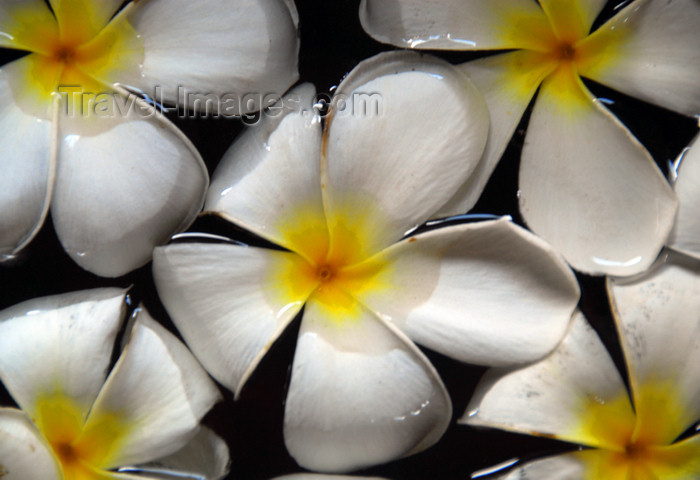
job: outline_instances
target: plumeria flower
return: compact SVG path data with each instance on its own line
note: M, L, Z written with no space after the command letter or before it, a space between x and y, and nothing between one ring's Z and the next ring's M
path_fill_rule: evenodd
M512 50L461 65L484 94L491 114L491 131L483 163L473 182L454 197L446 212L464 212L472 206L503 153L522 116L537 92L520 160L519 195L520 210L529 227L559 250L574 268L592 274L631 275L646 270L655 259L672 227L678 200L647 151L586 87L580 77L585 77L641 99L687 115L700 115L700 3L696 0L634 0L594 32L590 29L607 0L465 0L362 0L361 17L365 30L378 40L403 47L458 50L505 49Z
M297 78L296 10L288 0L148 0L128 2L120 11L121 0L0 0L0 46L30 52L27 56L1 67L0 79L0 256L12 256L28 244L39 230L50 208L54 225L65 251L83 268L103 276L119 276L150 261L153 247L190 225L202 207L208 182L207 170L193 145L153 106L128 91L125 86L168 104L182 104L196 92L210 97L213 103L187 102L190 108L224 108L253 92L284 92Z
M197 474L199 479L216 480L224 477L228 468L228 449L221 439L208 429L200 427L200 420L220 396L217 388L184 345L141 310L130 324L128 341L106 380L114 343L125 315L125 291L118 289L97 289L30 300L0 312L0 378L20 408L0 408L0 476L5 480L121 480L151 478L174 478L173 474ZM147 473L137 477L136 472Z
M630 393L597 335L581 314L577 315L565 340L554 353L537 363L519 370L492 369L482 380L462 421L470 425L487 426L523 433L552 437L584 446L588 448L524 464L503 477L509 480L523 479L686 480L700 477L700 438L694 427L700 418L700 272L696 263L683 258L669 257L643 276L632 280L608 280L608 290L628 372Z
M687 255L700 259L700 135L698 135L676 161L674 170L675 176L674 188L680 200L680 204L675 227L669 243L670 247Z
M294 89L260 126L249 130L232 146L215 173L205 209L251 231L282 249L243 247L230 243L179 242L154 251L154 275L160 297L190 348L213 376L237 395L263 356L300 311L304 309L285 406L284 435L287 448L300 465L311 470L342 472L391 460L426 449L440 438L450 421L451 403L440 378L413 340L459 360L483 364L513 364L537 359L552 350L564 335L578 296L578 286L566 264L543 242L506 219L448 226L421 233L414 232L455 193L478 163L486 138L489 118L482 98L463 74L443 61L408 53L389 53L361 62L337 88L325 125L313 108L314 88L307 84Z

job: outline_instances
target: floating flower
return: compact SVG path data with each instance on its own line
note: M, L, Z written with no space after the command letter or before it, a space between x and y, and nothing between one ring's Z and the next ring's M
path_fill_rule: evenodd
M668 245L678 251L696 258L700 258L700 134L693 141L686 151L680 156L675 166L675 172L677 176L674 183L674 188L679 198L680 202L675 228Z
M195 218L204 202L209 177L201 158L189 141L156 108L125 90L124 85L169 104L182 104L196 93L207 96L207 103L188 102L189 108L223 108L256 92L283 92L297 79L296 13L292 3L284 0L168 0L133 1L117 12L123 0L19 0L2 0L0 7L0 46L27 51L31 54L0 68L0 256L12 256L28 244L39 230L50 208L55 229L66 252L83 268L103 276L119 276L150 261L153 247L166 241L174 233L185 229Z
M644 271L653 262L672 228L677 200L647 151L582 83L583 76L649 102L689 115L700 114L700 4L695 0L634 0L593 33L590 28L607 1L603 0L540 0L538 4L530 0L363 0L360 13L364 27L377 40L404 47L464 50L487 49L516 49L461 65L484 94L491 114L491 132L482 167L473 184L455 197L447 212L467 211L474 204L538 88L522 152L519 179L519 208L529 227L559 250L573 267L586 273L628 275Z
M117 289L99 289L30 300L0 312L0 378L21 409L0 408L0 477L9 480L78 480L137 479L128 472L195 472L205 480L218 480L227 473L228 451L222 440L210 431L199 426L200 419L220 397L215 385L181 342L150 318L146 311L139 311L130 329L129 340L106 381L115 339L121 327L125 308L125 291Z
M630 393L600 340L581 314L577 315L565 340L557 350L546 358L526 368L506 371L495 369L489 372L478 386L473 401L462 421L470 425L494 427L517 432L556 438L592 448L576 451L527 463L504 477L508 479L597 479L614 480L643 479L686 480L700 477L700 437L693 428L700 416L700 269L686 260L670 258L642 277L632 280L608 280L608 290L629 376Z
M465 76L445 62L412 54L383 54L361 63L337 88L325 126L313 109L314 87L305 84L291 92L258 127L247 131L228 152L214 176L205 208L285 249L247 248L229 243L176 243L154 251L154 275L160 297L192 351L215 378L239 395L246 380L279 335L304 307L285 408L284 438L291 455L305 468L335 472L346 471L399 458L425 449L439 439L450 421L451 402L436 372L412 340L460 360L488 364L514 364L545 356L563 337L579 294L572 272L546 244L506 219L455 225L418 233L412 229L429 219L467 179L481 156L489 124L484 101Z

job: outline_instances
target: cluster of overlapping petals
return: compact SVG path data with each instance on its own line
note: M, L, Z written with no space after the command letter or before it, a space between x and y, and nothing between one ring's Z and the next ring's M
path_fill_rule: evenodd
M644 147L588 90L581 77L595 81L651 103L691 116L700 115L700 60L697 27L700 21L700 9L696 0L634 0L623 7L613 17L591 33L592 25L607 1L603 0L542 0L538 3L520 0L439 0L428 2L418 0L362 0L361 17L365 29L378 40L402 47L459 50L509 50L503 53L460 65L484 94L491 114L491 137L477 179L457 196L448 212L461 211L479 195L519 123L521 117L537 92L529 121L520 163L519 186L520 210L530 229L549 242L575 269L592 274L631 275L648 269L672 230L678 199Z
M50 209L55 230L66 252L82 267L101 276L120 276L150 261L154 245L165 243L172 234L189 227L201 209L209 178L198 151L154 106L128 92L142 92L167 104L179 103L187 92L243 97L245 93L285 91L297 78L298 40L296 36L297 18L293 4L280 0L201 1L178 0L129 2L120 10L123 0L50 0L50 6L43 0L2 0L0 7L0 47L29 51L28 55L1 67L0 77L0 255L12 256L28 244L39 230ZM229 28L236 17L247 19Z
M673 167L674 183L667 180L642 145L586 88L582 76L687 115L700 115L700 4L695 0L634 0L592 32L605 0L362 0L359 13L366 31L380 41L407 48L509 50L458 66L415 52L387 52L360 63L337 87L326 117L317 109L315 87L304 83L290 90L230 147L211 178L194 146L147 100L150 89L161 88L166 103L178 104L182 86L206 93L284 92L296 79L297 19L293 4L284 0L186 1L0 0L0 46L32 52L1 69L0 255L14 255L31 241L49 212L66 252L83 268L104 276L119 276L153 260L153 277L161 300L187 347L140 308L131 309L125 290L101 289L30 300L0 312L0 378L19 408L0 408L0 476L4 479L89 480L191 477L218 480L228 474L229 452L222 439L199 422L221 395L210 375L238 398L264 355L296 318L300 323L285 406L284 441L291 456L307 470L341 474L411 455L437 443L453 418L449 393L418 344L462 362L490 366L461 421L465 424L557 438L582 447L570 453L512 466L503 479L684 479L700 477L700 438L692 427L700 420L700 264L700 140L696 139ZM505 217L457 217L473 208L529 103L533 103L520 169L519 211L534 234ZM606 281L629 380L627 385L592 327L576 308L580 290L570 266L585 273L615 275ZM203 208L261 239L258 247L207 234L185 233L164 246L174 233L186 230ZM300 474L278 479L348 479L353 477ZM84 91L104 92L104 102L84 100ZM124 338L115 364L112 351L119 335ZM261 106L239 105L238 114Z
M0 378L21 409L0 408L0 475L11 480L29 479L58 480L136 479L130 472L150 472L155 475L170 472L196 472L210 480L222 478L228 471L228 449L221 439L208 429L200 428L199 421L220 397L218 389L184 345L150 317L145 310L137 310L126 328L121 356L108 375L113 348L126 314L126 292L118 289L99 289L26 301L0 313Z

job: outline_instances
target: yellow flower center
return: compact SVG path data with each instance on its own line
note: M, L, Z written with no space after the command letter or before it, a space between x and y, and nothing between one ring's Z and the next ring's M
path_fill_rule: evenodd
M383 276L378 273L387 273L387 262L379 256L373 257L371 234L371 225L377 224L366 215L362 215L358 209L353 216L333 222L333 226L328 226L325 219L306 208L301 208L296 212L286 216L281 230L286 233L286 246L294 252L282 265L276 262L270 265L271 291L283 301L292 300L302 302L311 299L319 303L338 318L352 317L360 313L358 299L368 290L375 292L388 288Z
M619 48L614 48L628 32L625 28L609 29L601 29L589 34L587 21L575 2L561 1L555 2L551 1L544 4L544 14L533 17L525 17L516 12L506 19L502 35L505 42L522 46L515 60L505 64L505 78L519 80L509 83L521 95L531 94L532 83L544 83L558 98L558 104L564 109L590 101L580 80L580 76L598 72L616 63L620 54Z
M675 390L673 385L665 381L650 381L639 387L634 412L626 392L608 402L604 402L596 398L589 398L581 408L584 413L580 419L579 429L576 437L588 444L600 446L600 450L588 452L589 458L595 461L595 466L589 465L590 479L627 480L631 478L648 478L642 472L656 472L657 475L683 468L696 454L695 450L682 447L668 447L679 433L689 426L683 424L683 408L672 394Z
M563 42L554 47L553 54L559 63L570 62L575 61L577 51L575 46L567 42Z
M19 4L12 6L4 7L15 20L17 30L4 33L14 39L18 48L33 52L23 60L27 63L24 77L11 82L13 92L20 105L30 110L38 104L49 102L53 93L66 91L61 87L68 88L72 92L98 93L111 91L110 86L118 80L120 71L138 69L143 59L143 42L127 21L125 15L120 15L108 23L99 16L99 3L94 0L64 0L59 4L54 17L42 3L34 3L29 6ZM67 99L75 100L72 95Z
M103 415L98 418L91 416L87 424L82 416L81 410L74 400L61 394L52 394L41 397L37 404L37 417L34 421L51 447L66 480L100 480L105 478L104 471L127 430L125 422L117 415Z

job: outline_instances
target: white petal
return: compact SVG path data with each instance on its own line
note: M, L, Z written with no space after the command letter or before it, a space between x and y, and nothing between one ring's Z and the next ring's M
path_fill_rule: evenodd
M201 427L198 433L182 448L173 454L146 465L138 467L134 467L134 471L165 474L169 473L176 478L181 477L185 474L189 474L194 478L205 480L218 480L224 477L229 471L230 464L229 449L224 441L207 427Z
M285 219L302 204L312 216L323 219L324 215L321 194L321 121L313 110L315 90L309 83L294 89L267 113L260 124L245 131L229 149L219 164L213 176L204 211L216 212L231 221L269 240L294 250L295 242L289 237Z
M0 140L2 160L0 166L0 256L16 253L32 239L42 225L48 211L55 172L55 152L52 146L52 123L47 119L39 118L23 110L22 92L18 87L29 73L32 64L26 58L4 65L0 70Z
M541 55L530 51L522 50L492 56L462 64L458 67L467 74L484 96L489 110L491 122L487 143L481 161L468 181L462 185L453 197L438 213L435 217L443 217L465 213L471 209L479 198L492 173L502 156L522 116L549 69L546 62L537 62Z
M120 415L127 428L116 449L110 452L101 468L112 468L127 464L136 464L151 461L173 453L183 447L198 431L199 421L220 397L218 389L183 344L170 333L151 319L146 312L141 311L132 332L129 342L98 396L87 420L85 429L90 429L92 424L105 415L113 414Z
M166 242L171 235L188 227L202 207L209 176L199 154L186 137L165 118L143 102L132 96L127 99L119 94L101 94L106 106L111 105L114 109L111 114L92 111L85 117L76 110L72 116L62 115L60 119L61 142L56 186L52 209L53 221L60 240L69 255L84 269L102 276L120 276L150 261L153 247Z
M562 70L545 80L533 110L522 155L520 170L520 210L528 226L561 253L573 267L585 273L598 274L631 275L644 270L655 260L672 227L677 201L667 182L641 144L603 107L593 99L578 78L570 78L566 71Z
M383 317L393 322L414 341L460 361L489 365L512 365L539 359L553 350L565 335L579 295L578 285L572 272L561 258L545 243L506 219L443 228L411 237L388 249L377 258L388 266L372 282L377 285L390 285L390 289L369 289L361 296L362 302Z
M360 18L364 29L375 39L401 47L433 49L467 50L482 49L531 48L538 45L538 39L530 33L549 30L546 17L535 2L512 0L439 0L427 2L423 0L363 0L360 6Z
M501 476L494 477L492 480L578 480L585 478L585 473L584 464L581 462L576 453L570 453L549 457L527 463L512 470L508 473Z
M125 305L125 292L120 289L97 289L30 300L0 312L0 376L9 391L20 406L30 415L35 414L35 402L38 397L55 393L62 393L75 400L78 406L86 416L104 381L116 335L122 322Z
M679 198L679 208L674 231L667 244L674 249L696 258L700 258L700 134L693 141L687 150L682 155L677 171L678 176L674 185L674 189Z
M281 95L298 79L297 64L299 41L297 34L297 13L292 2L281 0L201 0L194 2L187 0L138 2L128 14L130 21L143 40L145 53L142 70L125 73L119 82L141 89L150 95L159 86L168 104L178 102L186 110L193 107L194 98L189 98L189 105L184 105L186 90L191 94L211 95L215 106L224 101L222 113L229 114L261 110L261 101L269 94ZM243 108L226 109L227 100ZM253 102L253 109L245 106L249 99Z
M596 334L579 312L574 318L569 333L557 350L543 360L524 368L511 370L497 369L490 370L479 384L465 414L459 421L471 425L492 427L523 433L547 436L585 445L618 447L596 429L594 423L597 417L614 418L618 421L634 426L634 414L623 382L611 359ZM610 425L603 425L603 430Z
M698 115L700 111L700 86L697 80L700 76L700 42L697 28L700 23L700 4L695 0L656 1L636 0L621 11L585 41L590 46L600 46L603 50L597 58L589 64L580 66L582 75L646 101L690 115Z
M388 52L363 62L351 72L339 87L334 97L326 133L323 170L329 225L342 224L352 231L368 233L361 245L366 253L374 253L398 240L411 228L422 223L440 209L467 179L480 160L488 134L488 111L483 98L466 76L450 65L436 58L403 52Z
M700 361L700 271L696 265L678 256L669 258L655 266L643 276L625 281L621 279L609 279L608 284L622 344L629 370L630 380L639 416L645 415L650 387L658 387L657 395L665 399L664 431L656 433L670 443L700 418L700 371L696 368ZM659 416L658 410L648 414Z
M57 467L50 450L40 433L25 414L18 410L7 408L0 408L0 477L4 480L25 480L30 479L53 480L62 480L63 476Z
M292 253L219 244L175 244L155 250L153 272L159 296L185 341L212 376L238 396L246 380L270 347L299 311L310 292L288 292L274 279L274 272L283 270L296 256Z
M318 471L343 472L385 462L421 451L435 443L447 428L451 415L450 399L436 372L422 353L403 335L355 303L353 312L341 312L329 309L311 300L306 307L297 344L289 390L285 406L284 438L289 452L302 467Z

